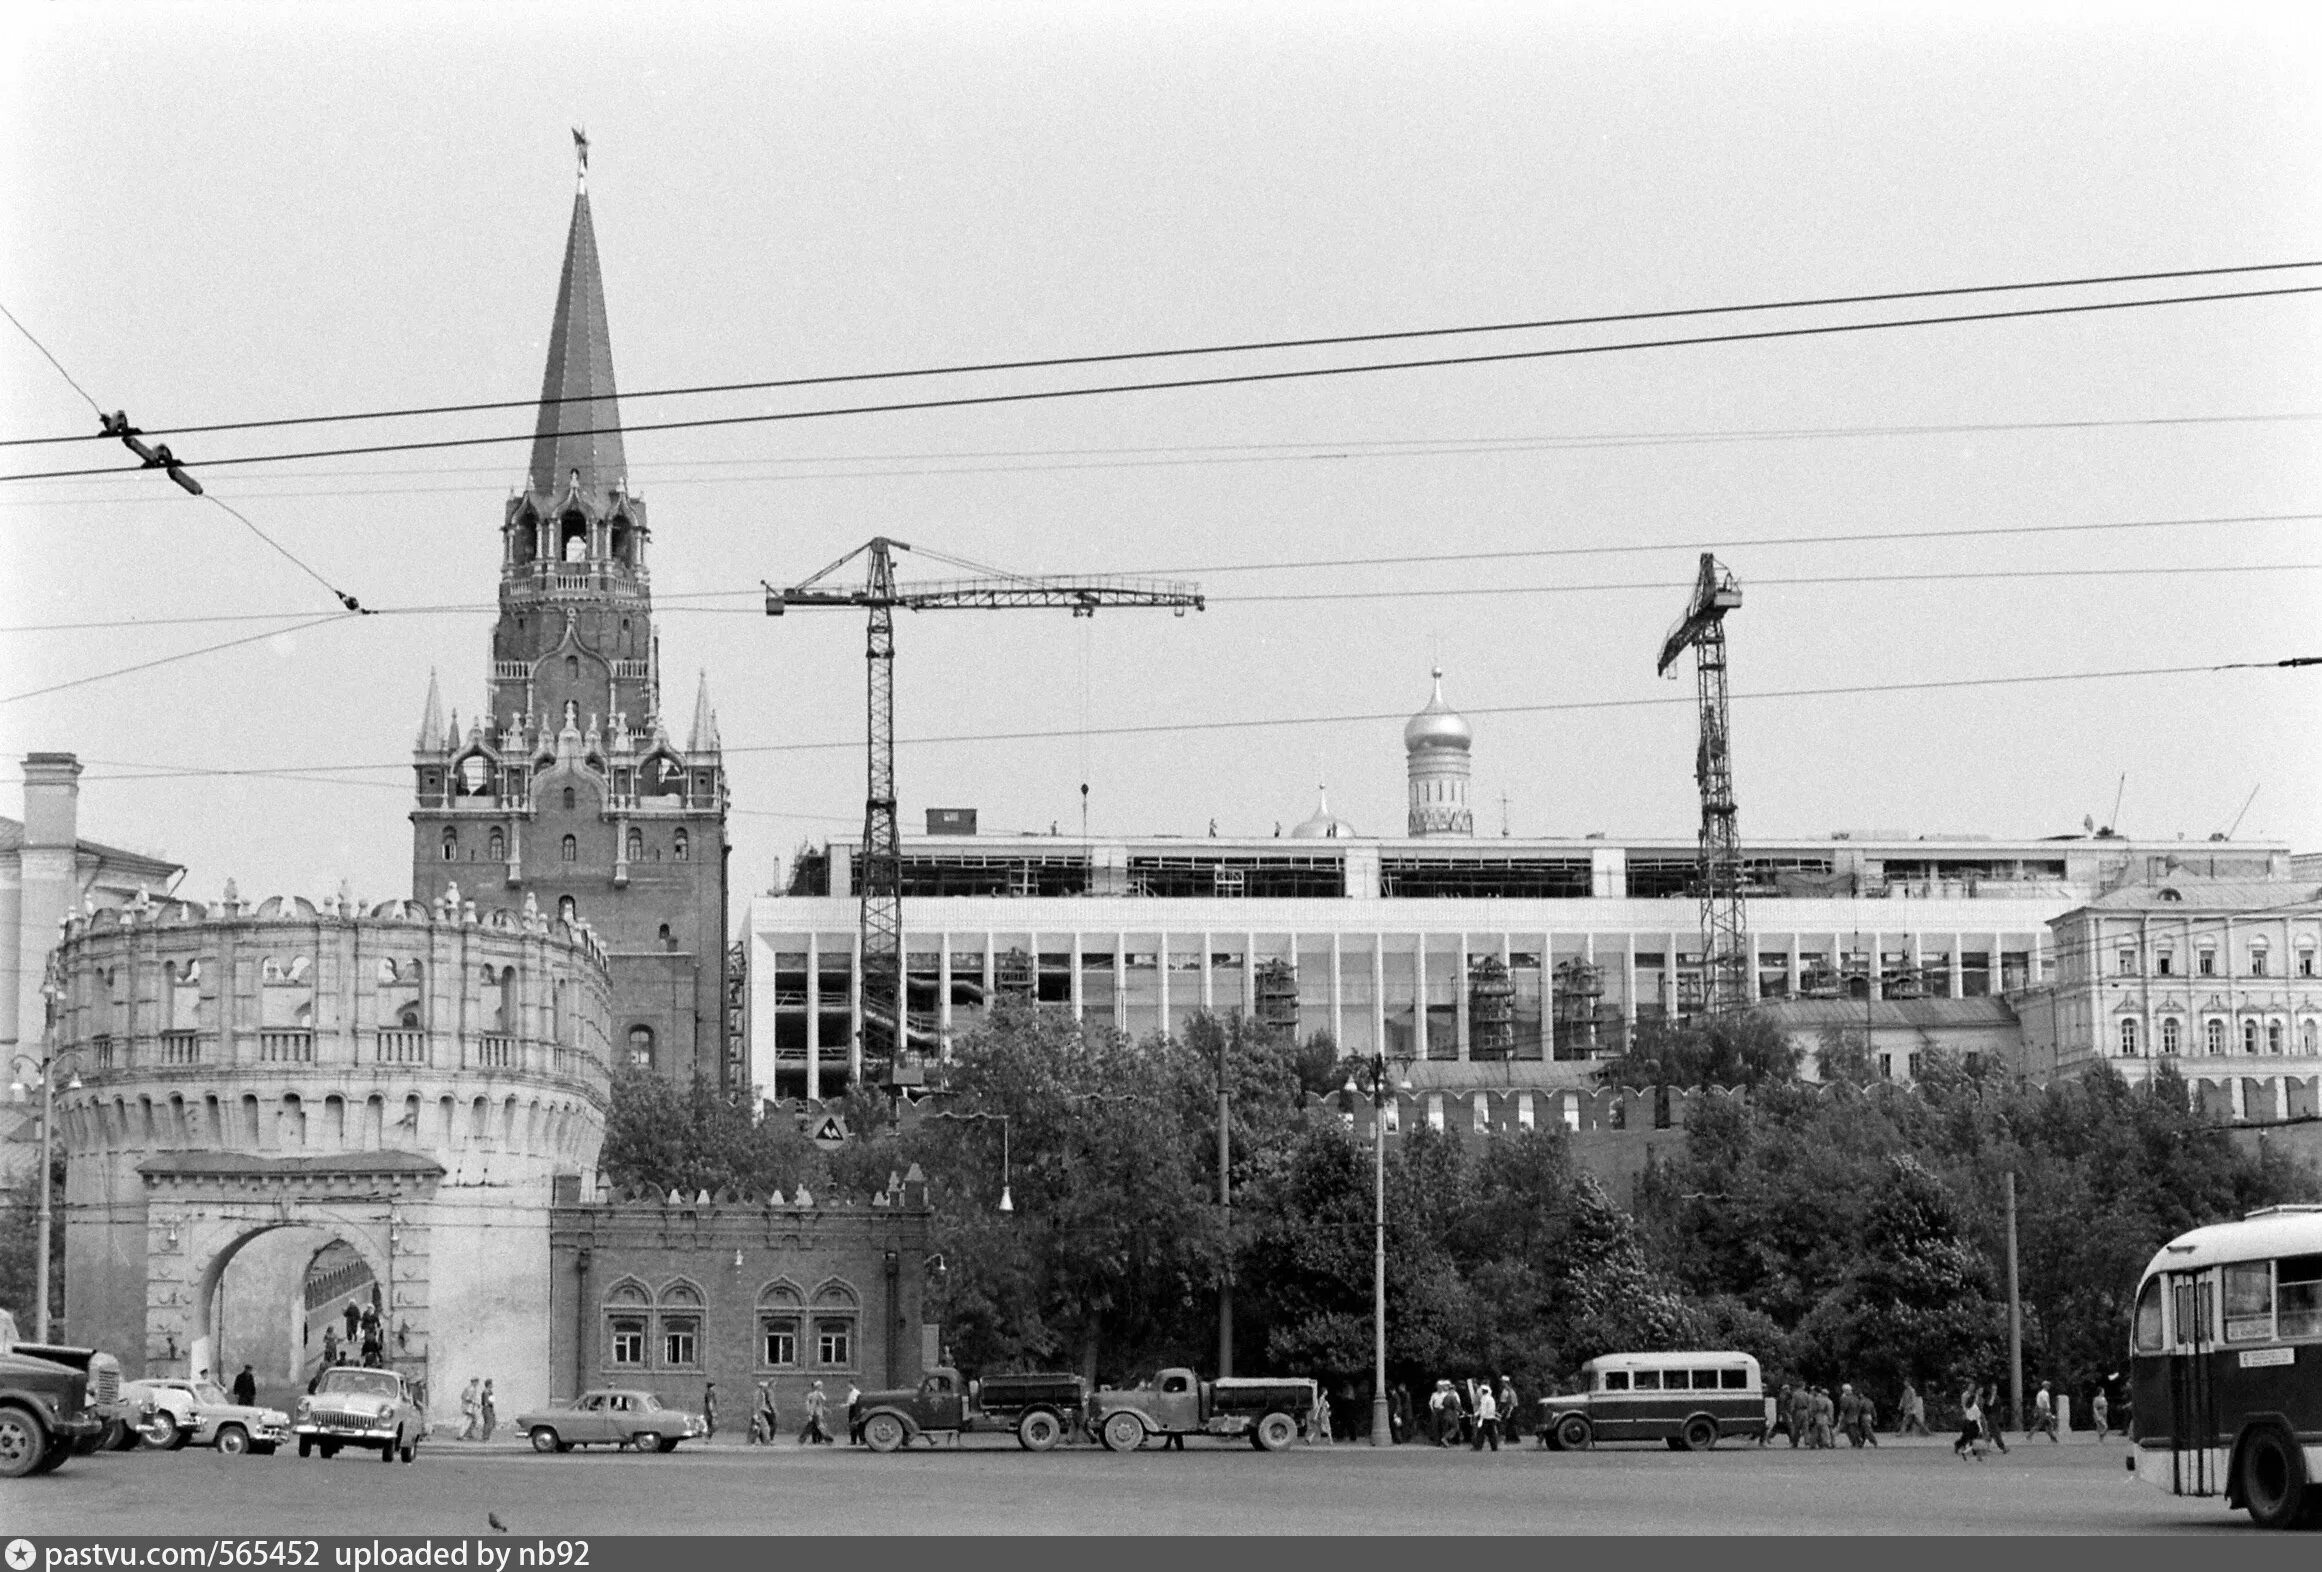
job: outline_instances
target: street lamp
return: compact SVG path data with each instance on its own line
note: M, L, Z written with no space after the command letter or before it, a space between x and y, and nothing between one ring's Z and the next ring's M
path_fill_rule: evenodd
M55 1075L65 1062L76 1059L78 1050L68 1049L49 1053L37 1059L25 1054L16 1055L11 1069L31 1066L37 1077L42 1097L41 1140L38 1175L35 1341L46 1344L49 1332L50 1268L53 1219L53 1203L51 1175L55 1089ZM11 1099L23 1103L29 1090L21 1075L10 1084ZM67 1083L66 1090L79 1090L83 1084L76 1068Z
M1374 1349L1374 1394L1372 1404L1371 1444L1381 1448L1392 1444L1392 1427L1386 1381L1386 1223L1384 1203L1385 1108L1395 1092L1412 1089L1406 1074L1409 1060L1380 1053L1352 1058L1344 1091L1350 1095L1368 1095L1374 1107L1374 1184L1375 1232L1373 1297ZM1395 1068L1395 1079L1390 1080L1390 1065Z

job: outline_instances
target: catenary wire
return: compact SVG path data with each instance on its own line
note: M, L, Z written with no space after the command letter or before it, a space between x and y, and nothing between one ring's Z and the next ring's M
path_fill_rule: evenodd
M271 629L257 633L26 691L0 696L0 704L8 704L89 685L114 678L134 674L263 640L357 617L362 614L351 611L342 611L323 615L288 627Z
M2322 259L1775 300L1758 302L1283 339L1244 341L1149 350L1102 353L637 390L618 395L629 400L736 393L871 382L1301 349L1805 309L2288 271L2322 267ZM561 395L542 398L500 400L155 428L155 434L172 436L473 413L603 402L597 395ZM0 447L44 445L102 438L74 435L0 439Z
M2232 670L2265 670L2322 667L2322 656L2296 656L2272 660L2225 662L2073 672L1841 685L1733 693L1734 702L1834 697L2206 674ZM1072 740L1082 736L1136 736L1405 721L1408 714L1397 711L972 733L896 738L896 746L930 746L996 742ZM1463 706L1466 715L1523 715L1585 712L1695 705L1696 697L1688 694L1509 705ZM93 774L86 779L125 780L273 774L261 768L210 769L188 766L121 763L115 767L146 771L142 774ZM724 746L725 756L836 751L863 747L861 737L815 741ZM367 771L411 768L409 763L287 767L307 776L327 771Z
M2288 423L2322 420L2322 412L2288 411L2240 414L1900 424L1896 425L1389 439L1318 439L1296 442L1041 449L958 450L785 457L673 459L632 467L629 478L654 487L808 483L835 479L937 477L1242 464L1450 457L1712 444ZM321 490L244 492L246 498L289 500L335 497L505 493L501 478L437 486L336 487ZM449 475L505 478L505 465L434 465L303 471L298 479ZM55 497L0 497L0 507L119 506L147 499L112 494ZM840 465L921 466L837 469L800 473L767 473L764 466ZM1087 462L955 464L951 460L1060 458ZM125 479L139 472L114 471L99 479ZM720 474L670 473L706 469L726 470Z
M0 304L0 315L4 315L85 402L102 418L105 412L98 403L34 334L4 304ZM106 440L105 434L85 434L72 438L31 439L38 441L79 440Z
M1276 383L1363 374L1518 362L1725 343L1764 342L1906 328L2065 316L2173 305L2322 294L2322 285L2298 285L2259 290L2235 291L1811 326L1394 361L1224 374L1146 382L1045 389L870 404L592 427L561 433L569 437L720 428L858 416L1048 402L1089 397ZM248 455L199 461L203 468L239 467L327 458L532 443L538 434L525 432ZM122 473L120 466L27 472L0 476L0 483Z
M2195 563L2154 566L2079 566L2057 569L1991 569L1808 576L1751 576L1747 587L1811 587L1865 583L2172 576L2322 570L2322 563L2291 562L2252 564ZM1694 581L1690 579L1535 585L1398 586L1392 589L1207 595L1209 605L1645 591L1684 589ZM311 614L284 611L0 626L0 635L291 620ZM498 609L491 603L470 602L406 607L366 608L366 616L415 616L483 613ZM762 608L661 604L655 610L668 615L697 614L763 616ZM761 597L762 587L694 592L663 597L665 601ZM1691 546L1562 548L1536 553L1499 553L1483 555L1560 555L1578 551L1691 550ZM1375 559L1384 562L1462 561L1460 553L1436 557ZM1039 584L1041 575L993 573L996 578ZM1246 571L1264 571L1280 565L1243 565ZM2067 526L2072 529L2128 526Z

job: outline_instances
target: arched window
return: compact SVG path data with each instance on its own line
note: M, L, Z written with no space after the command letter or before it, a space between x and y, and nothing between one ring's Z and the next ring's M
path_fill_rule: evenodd
M659 1364L661 1368L675 1370L699 1369L701 1361L703 1295L691 1284L681 1280L664 1286L660 1298Z
M487 854L490 859L496 861L506 860L506 843L503 831L496 827L488 833Z
M2263 977L2269 975L2269 947L2265 940L2259 939L2252 942L2250 949L2250 971L2252 976Z
M625 858L632 863L642 861L644 856L644 841L641 831L636 828L630 828L627 833L625 841Z
M2322 1051L2322 1026L2312 1019L2307 1019L2301 1025L2301 1053L2307 1056L2313 1056Z
M2133 1018L2125 1017L2120 1020L2119 1042L2121 1055L2134 1056L2138 1054L2139 1048L2138 1022Z
M611 1368L642 1369L647 1363L647 1345L650 1333L650 1299L643 1287L630 1279L613 1285L605 1300L607 1329L606 1362Z
M559 898L558 909L559 919L568 924L577 923L577 905L573 896L566 895Z
M689 838L686 830L681 828L674 831L672 843L672 856L674 861L683 862L689 861Z
M2226 1052L2226 1030L2224 1020L2216 1018L2211 1018L2205 1022L2205 1052L2212 1056L2220 1056Z
M640 1069L651 1069L653 1065L654 1034L650 1026L640 1024L630 1027L628 1034L629 1061L632 1067Z
M2258 1023L2254 1020L2245 1020L2242 1025L2243 1052L2247 1055L2256 1055L2259 1051L2259 1032Z
M561 803L564 809L569 811L576 809L576 796L575 789L568 786L562 790Z
M2285 1048L2285 1029L2283 1023L2276 1021L2267 1024L2267 1052L2273 1055L2281 1055Z
M577 838L569 833L562 837L561 844L561 858L563 862L572 863L577 861Z
M816 1289L812 1310L812 1327L814 1364L817 1369L848 1370L856 1367L858 1350L859 1298L850 1286L834 1278Z
M446 861L456 860L458 847L456 829L448 827L443 831L442 842L442 858Z
M765 1285L758 1297L758 1365L762 1370L793 1370L801 1364L800 1351L801 1328L804 1316L803 1297L797 1287L785 1279Z
M2178 1055L2181 1051L2181 1023L2174 1017L2164 1018L2161 1024L2161 1050L2164 1056Z

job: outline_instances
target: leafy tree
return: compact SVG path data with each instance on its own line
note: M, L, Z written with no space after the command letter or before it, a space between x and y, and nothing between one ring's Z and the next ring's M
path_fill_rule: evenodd
M1657 1087L1752 1087L1794 1079L1800 1055L1784 1033L1762 1014L1752 1011L1679 1021L1660 1017L1638 1022L1623 1053L1605 1063L1598 1073L1600 1082L1608 1086Z
M694 1193L733 1190L762 1197L774 1190L794 1191L801 1182L826 1183L827 1164L808 1138L785 1120L758 1120L748 1102L724 1096L704 1078L679 1086L649 1071L624 1066L614 1072L599 1167L613 1184Z
M23 1185L11 1193L0 1213L0 1305L16 1314L22 1335L31 1337L35 1326L38 1244L38 1195L35 1178L38 1162L30 1164ZM52 1216L49 1274L51 1325L63 1314L64 1289L67 1158L61 1147L52 1153L49 1172Z

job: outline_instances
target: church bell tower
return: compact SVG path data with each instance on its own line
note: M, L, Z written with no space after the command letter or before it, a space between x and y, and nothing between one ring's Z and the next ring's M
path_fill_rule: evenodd
M535 903L543 913L589 927L610 956L616 1058L682 1080L701 1075L728 1083L723 994L727 783L705 675L680 742L666 713L648 570L650 532L645 502L629 493L605 305L585 176L574 200L526 485L504 507L498 604L484 708L462 727L456 708L447 718L433 674L415 747L414 899L431 902L452 890L484 911Z

